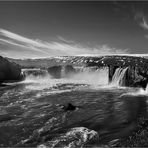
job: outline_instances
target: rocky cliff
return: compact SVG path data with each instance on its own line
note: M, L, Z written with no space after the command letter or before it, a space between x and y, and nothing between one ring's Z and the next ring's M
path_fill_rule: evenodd
M23 79L23 75L21 74L21 70L20 66L12 62L10 62L6 59L0 56L0 84L6 82L4 83L9 82L11 82L18 81L22 79Z

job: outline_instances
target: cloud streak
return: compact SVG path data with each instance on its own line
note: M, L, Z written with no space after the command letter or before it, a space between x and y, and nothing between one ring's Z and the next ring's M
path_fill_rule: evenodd
M146 18L142 12L136 12L135 16L135 20L138 22L139 26L146 30L148 30L148 24Z
M138 12L138 10L135 14L135 19L138 23L140 27L147 31L148 29L148 23L146 19L146 17L143 12ZM148 39L148 35L144 35L145 38Z
M121 14L125 14L123 15L127 17L125 18L131 18L131 16L133 20L136 21L136 25L137 24L142 28L145 30L148 30L148 23L146 15L145 16L143 5L139 6L141 5L136 5L139 3L133 2L128 3L128 6L127 3L125 3L118 1L120 2L115 1L114 3L116 7L115 11L116 10L119 13L118 11L120 11ZM145 3L140 3L143 4Z
M13 46L18 47L18 49L24 53L31 52L33 58L33 54L36 57L40 57L41 54L43 56L41 57L58 56L64 56L69 55L70 56L88 54L123 54L128 53L128 49L120 49L112 48L107 45L99 45L95 47L88 47L84 45L76 43L76 42L70 40L66 40L66 39L60 36L58 36L59 41L51 41L47 42L37 39L31 39L27 37L22 36L4 29L0 29L0 45L11 45L11 47ZM9 50L8 53L5 53L6 56L6 54L9 56ZM17 55L17 53L14 49L14 51ZM11 53L13 52L12 50ZM1 52L1 48L0 50ZM23 56L22 54L21 56ZM24 56L23 58L25 58ZM25 55L26 57L26 54Z
M143 16L142 22L139 24L143 29L148 30L148 24L145 18Z

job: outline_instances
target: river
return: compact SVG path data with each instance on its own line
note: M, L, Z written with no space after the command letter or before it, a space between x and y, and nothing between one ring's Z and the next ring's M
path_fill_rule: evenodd
M109 84L106 70L100 70L96 72L85 72L66 78L54 79L48 74L41 76L28 75L24 81L16 83L10 83L0 87L0 146L3 147L11 146L16 147L85 147L105 146L129 146L128 144L135 146L146 146L144 145L140 145L140 142L133 138L140 129L141 131L140 125L147 120L148 100L148 91L141 88L120 87L118 78L114 78L114 82ZM69 102L70 103L77 108L71 110L65 109ZM115 74L119 77L121 76ZM130 136L131 142L129 139Z

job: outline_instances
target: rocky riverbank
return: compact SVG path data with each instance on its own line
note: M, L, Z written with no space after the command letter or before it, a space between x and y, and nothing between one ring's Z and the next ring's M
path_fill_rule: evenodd
M21 72L21 68L18 64L11 62L4 58L0 56L0 83L2 86L2 83L13 82L19 81L23 79L23 76Z

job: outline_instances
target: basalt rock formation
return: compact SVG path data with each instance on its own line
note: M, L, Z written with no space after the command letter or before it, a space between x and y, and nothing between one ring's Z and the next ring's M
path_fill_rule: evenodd
M20 66L14 63L10 62L4 58L0 56L0 84L6 82L4 83L9 82L11 82L18 81L23 79L23 75L22 75Z

